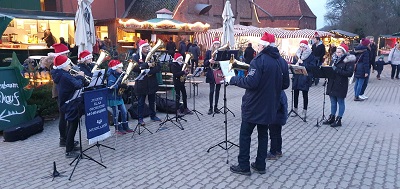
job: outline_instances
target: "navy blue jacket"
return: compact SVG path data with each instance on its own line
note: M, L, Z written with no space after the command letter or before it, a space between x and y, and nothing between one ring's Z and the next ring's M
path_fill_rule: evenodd
M332 78L328 78L327 89L326 94L330 96L336 96L334 97L344 98L347 96L348 88L348 78L352 76L354 68L354 63L356 59L357 58L352 55L344 55L339 59L332 63L331 62L331 66L335 66L336 68L334 71L333 77Z
M118 81L118 85L117 83L113 88L114 89L110 89L110 87L114 85L117 81L119 77L120 77L122 73L119 73L112 69L108 69L106 74L107 80L108 94L107 98L110 100L115 100L117 101L122 99L122 96L118 95L118 92L122 78Z
M92 77L93 73L91 72L94 66L92 63L88 64L84 63L79 63L78 66L79 67L81 71L83 71L86 76Z
M288 105L286 93L285 93L283 89L281 92L280 101L280 105L275 119L272 123L272 124L277 125L285 125L287 121L288 115Z
M354 52L358 61L357 63L356 61L355 68L354 77L357 78L365 78L365 74L369 73L370 67L370 63L369 52L367 47L362 45L358 45L360 46L355 47Z
M293 77L292 89L294 90L309 91L309 89L312 83L311 71L311 67L317 66L316 65L316 60L314 56L315 55L310 54L303 62L303 63L298 65L303 66L304 66L309 74L307 75L308 76L295 74ZM297 62L297 60L292 63L294 64L298 63Z
M187 51L187 47L184 41L180 41L179 45L179 49L178 50L181 55L184 56L186 51Z
M77 113L78 107L70 107L65 104L65 102L71 99L76 90L81 89L84 87L84 77L82 76L73 76L68 72L64 70L60 69L52 69L51 72L52 78L55 84L57 84L58 96L58 103L60 108L62 108L66 115L66 120L71 121L71 120L75 120L77 117ZM67 104L72 106L72 103ZM80 101L82 100L81 98Z
M171 68L171 72L173 75L173 82L175 86L184 86L185 82L181 82L180 79L181 76L185 75L185 71L182 71L182 68L183 64L181 65L180 66L178 62L172 62L170 66Z
M159 64L158 64L154 67L150 68L149 74L142 79L144 80L139 80L135 82L135 93L138 95L142 95L155 94L158 90L158 83L156 75L158 73L162 70ZM148 64L144 62L139 62L139 54L137 54L133 56L133 60L137 62L138 62L139 66L134 67L132 71L138 73L136 74L140 74L141 70L149 68ZM145 59L146 55L142 54L143 59Z
M213 73L213 69L210 68L210 64L209 60L211 59L211 50L207 50L206 52L203 66L206 68L204 69L206 73L206 83L216 84L215 83L215 81Z
M257 124L267 125L272 123L276 118L277 112L280 107L280 103L281 91L290 85L284 86L284 77L287 83L289 83L288 68L286 61L280 56L279 51L276 47L267 46L251 61L247 77L231 77L230 84L246 89L244 96L242 98L242 121Z

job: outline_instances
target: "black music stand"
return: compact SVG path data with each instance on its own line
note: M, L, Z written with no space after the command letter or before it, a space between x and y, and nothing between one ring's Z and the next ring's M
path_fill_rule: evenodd
M321 67L316 67L312 68L312 73L313 71L314 78L325 78L324 84L323 97L323 101L322 116L320 122L318 118L317 119L316 127L320 127L322 122L325 120L326 120L325 112L326 96L327 95L326 92L327 79L329 78L333 78L335 73L332 67L330 66L319 66Z
M198 118L200 122L200 119L198 114L203 115L202 113L196 110L196 104L195 95L195 91L196 85L198 89L198 84L200 83L191 82L194 81L194 77L192 75L190 82L193 86L193 107L192 112L194 112Z
M288 113L288 116L289 118L292 113L296 116L300 118L303 122L307 122L305 116L304 118L299 115L298 112L294 111L294 91L292 87L291 92L291 98L292 96L291 105L291 109ZM293 77L295 76L293 75L304 75L306 72L301 71L300 67L295 68L291 66L289 67L291 72L292 72ZM304 66L303 68L305 69ZM292 79L293 82L293 78Z
M228 150L233 146L239 147L239 145L235 144L232 142L228 140L227 134L227 117L228 111L231 112L234 117L235 117L235 114L227 108L227 107L226 88L228 84L227 85L224 81L223 86L224 84L224 95L223 99L224 103L224 106L222 107L224 111L223 110L224 118L225 133L225 137L224 141L218 143L214 145L209 148L208 148L207 152L208 152L213 148L218 146L222 148L222 149L226 151L227 155L227 165L229 162L229 155ZM230 144L229 148L228 145L228 144ZM214 114L213 115L214 117ZM223 145L224 144L226 145Z

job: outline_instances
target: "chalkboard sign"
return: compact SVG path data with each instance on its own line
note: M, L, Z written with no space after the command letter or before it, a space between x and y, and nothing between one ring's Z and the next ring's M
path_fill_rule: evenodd
M13 60L9 67L0 67L0 131L1 131L14 126L18 126L18 124L26 122L32 120L35 115L36 111L36 105L27 105L26 100L29 99L31 94L32 94L32 90L27 90L23 88L28 84L29 80L22 77L21 72L22 67L17 58L14 52L13 55Z

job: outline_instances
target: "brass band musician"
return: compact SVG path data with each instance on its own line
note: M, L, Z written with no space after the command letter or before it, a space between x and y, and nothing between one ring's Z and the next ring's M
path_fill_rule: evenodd
M93 73L91 72L94 66L94 64L92 64L93 55L89 51L85 50L79 54L78 61L78 66L81 71L83 71L86 76L92 77Z
M208 113L209 115L213 114L213 101L214 91L215 93L215 97L214 112L216 113L220 113L218 107L219 94L220 92L221 84L216 84L214 77L213 70L213 69L215 62L214 57L212 57L212 53L214 53L220 47L220 43L218 38L215 38L212 43L210 50L207 50L206 53L204 61L204 65L206 72L206 83L209 83L210 92L209 93L209 108Z
M183 65L184 67L183 56L179 53L175 53L174 56L173 61L171 65L171 71L173 75L173 82L176 93L176 99L177 115L192 114L194 113L188 109L187 104L187 95L185 85L185 79L183 78L189 74L189 70L188 69L184 70L182 70ZM180 96L180 92L182 94L183 106L184 110L182 113L179 108Z

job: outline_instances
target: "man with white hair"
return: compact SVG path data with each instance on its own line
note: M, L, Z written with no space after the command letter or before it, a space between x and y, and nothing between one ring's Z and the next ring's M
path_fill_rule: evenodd
M265 169L266 165L265 160L267 155L268 137L268 125L273 123L276 117L280 104L281 90L290 85L283 85L289 82L288 66L285 60L280 56L279 51L275 46L275 38L273 34L264 33L258 45L258 54L250 63L250 67L248 71L248 75L245 77L230 76L225 78L228 83L246 89L244 96L242 98L242 120L239 141L239 148L238 165L232 165L230 168L231 172L246 175L251 175L250 167L256 172L262 174L266 173ZM250 164L250 150L251 136L253 131L256 126L258 131L258 147L256 161Z

